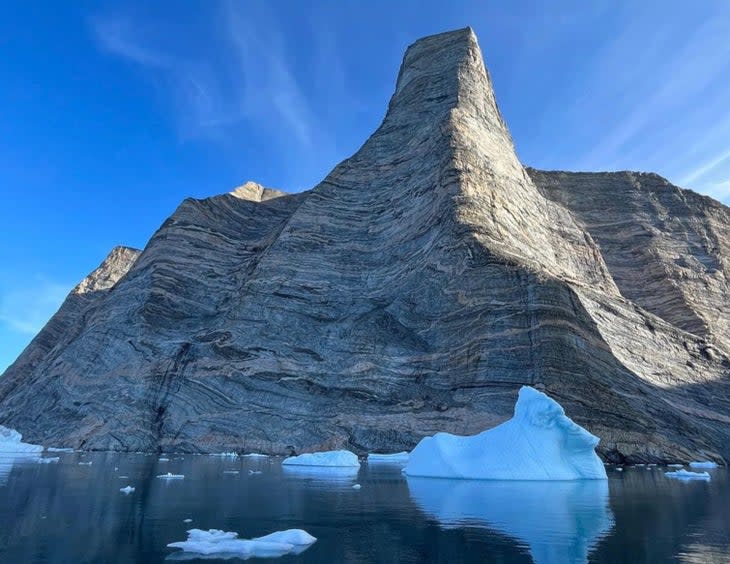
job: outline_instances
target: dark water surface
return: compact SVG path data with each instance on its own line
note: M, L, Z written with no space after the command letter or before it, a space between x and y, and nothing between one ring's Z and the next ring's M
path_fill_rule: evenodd
M711 482L683 482L665 478L663 468L628 468L622 472L609 469L609 482L481 482L403 478L399 466L363 464L359 473L290 471L281 468L281 460L168 455L169 462L160 462L157 455L61 453L58 463L41 464L32 459L0 457L0 563L161 562L175 557L176 550L166 548L167 543L185 540L187 528L214 528L237 532L245 539L288 528L303 528L319 540L303 553L265 562L300 563L374 562L479 562L544 564L650 562L730 563L730 475L726 469L711 470ZM155 476L169 472L186 475L182 480L161 480ZM131 484L136 490L127 496L118 489ZM263 473L249 476L249 469L259 470ZM225 470L238 470L239 474L224 474ZM351 487L357 482L363 486L359 491Z

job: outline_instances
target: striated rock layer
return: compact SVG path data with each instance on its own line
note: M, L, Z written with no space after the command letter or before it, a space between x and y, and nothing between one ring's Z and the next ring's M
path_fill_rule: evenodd
M384 122L356 154L338 165L315 189L291 196L250 182L228 194L201 200L185 200L138 255L130 250L125 262L111 256L82 288L100 288L80 302L78 288L0 381L0 423L18 429L32 442L91 449L285 453L345 448L357 451L394 451L412 448L421 437L440 431L472 435L508 419L520 386L531 385L550 393L574 421L602 439L598 451L610 460L730 459L730 357L727 272L730 259L730 211L721 204L670 185L657 175L552 173L524 169L517 159L474 34L466 29L424 38L408 48Z

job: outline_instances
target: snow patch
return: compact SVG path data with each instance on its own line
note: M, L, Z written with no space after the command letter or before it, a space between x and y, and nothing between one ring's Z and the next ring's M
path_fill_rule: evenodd
M356 454L346 450L339 450L337 451L329 451L313 453L306 453L298 456L288 457L282 461L282 465L289 466L314 466L337 467L358 467L361 465Z
M520 390L512 419L496 427L473 436L460 436L444 433L424 438L411 453L404 473L410 476L495 480L554 480L607 479L606 472L603 464L595 452L599 439L569 419L560 405L543 393L524 385Z

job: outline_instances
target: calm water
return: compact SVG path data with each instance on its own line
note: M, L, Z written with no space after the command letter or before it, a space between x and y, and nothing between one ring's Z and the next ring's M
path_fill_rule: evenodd
M170 462L159 462L157 455L61 454L59 463L40 464L32 460L0 458L0 562L14 563L159 562L176 559L166 543L185 540L188 527L233 530L248 538L287 528L303 528L320 539L303 553L266 562L299 563L374 562L484 562L507 563L655 562L730 563L730 474L725 469L711 470L712 481L686 483L665 478L663 469L630 468L621 473L609 469L609 483L515 483L404 479L398 466L363 465L359 473L311 473L283 470L278 459L233 459L203 456L169 456ZM154 477L169 471L185 475L184 480L166 481ZM127 496L118 489L129 484L137 489ZM249 468L263 471L258 475L248 475ZM240 474L224 474L224 470L238 470ZM92 461L93 465L79 465L79 461ZM350 487L358 481L361 490Z

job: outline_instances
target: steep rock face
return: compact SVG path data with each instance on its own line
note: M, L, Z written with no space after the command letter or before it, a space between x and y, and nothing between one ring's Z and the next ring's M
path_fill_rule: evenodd
M678 327L692 333L718 341L730 351L730 220L730 210L712 199L674 186L656 174L626 172L610 173L582 173L548 172L527 169L531 177L547 197L570 209L599 245L603 256L622 294L645 309Z
M13 365L0 381L0 423L17 428L31 441L100 449L217 451L239 449L280 453L344 447L357 450L400 450L437 431L474 434L509 418L518 388L525 383L544 389L563 405L571 418L603 439L599 451L610 457L645 460L730 456L727 376L730 362L722 346L712 347L704 333L685 326L628 290L631 285L617 267L619 252L602 252L606 237L534 170L529 175L518 162L472 30L466 29L424 38L408 48L384 122L356 154L339 165L312 191L289 196L250 182L226 195L200 200L186 200L155 234L139 258L108 295L50 349L28 348L37 361L25 367ZM726 216L717 213L713 232L727 229ZM716 322L719 343L728 333Z

